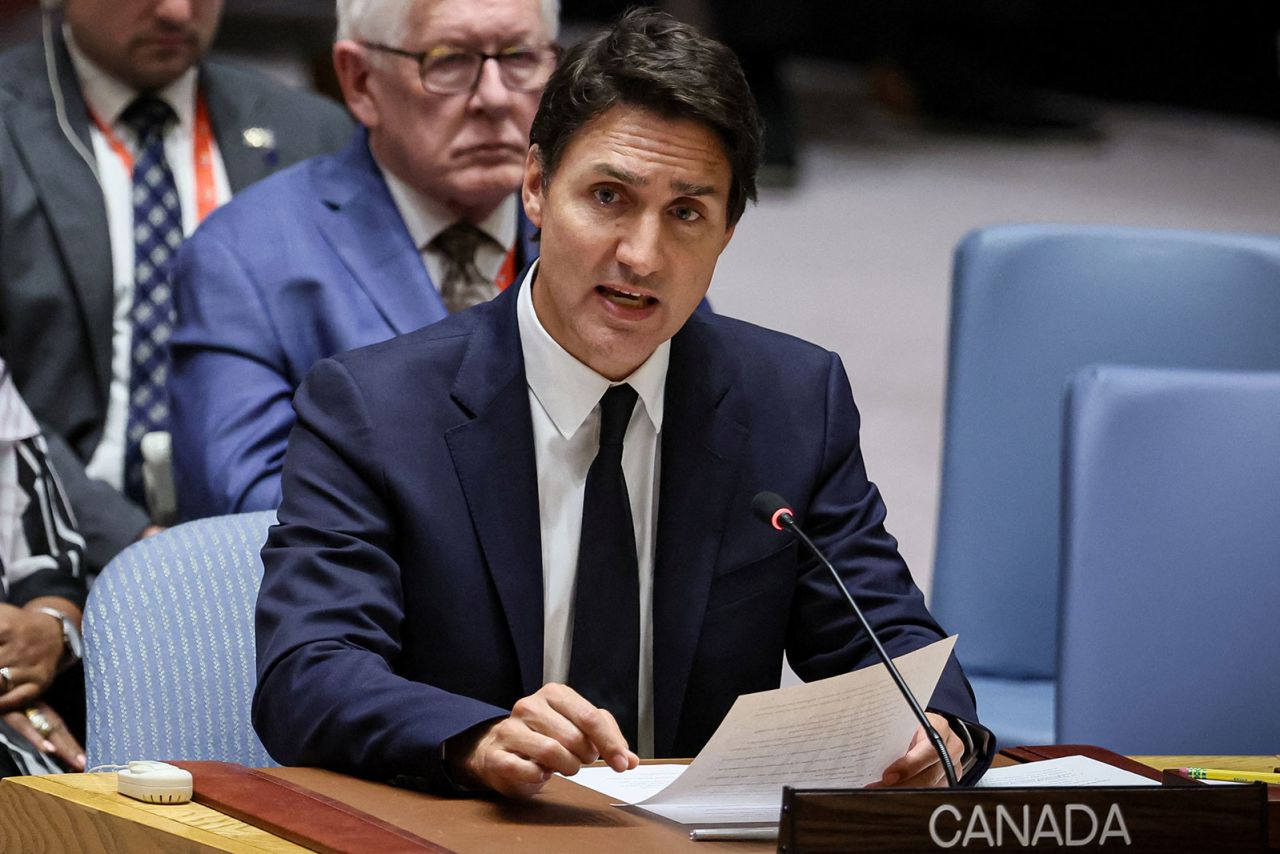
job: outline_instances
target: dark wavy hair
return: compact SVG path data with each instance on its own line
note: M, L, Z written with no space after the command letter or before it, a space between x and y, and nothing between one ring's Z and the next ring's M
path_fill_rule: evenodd
M747 200L755 201L763 128L759 111L735 54L727 46L699 34L695 29L656 9L631 8L611 27L570 48L546 85L530 132L530 142L537 145L545 183L552 176L569 141L583 127L618 104L639 107L664 118L692 120L711 128L720 138L733 175L728 201L728 226L736 223L744 212Z

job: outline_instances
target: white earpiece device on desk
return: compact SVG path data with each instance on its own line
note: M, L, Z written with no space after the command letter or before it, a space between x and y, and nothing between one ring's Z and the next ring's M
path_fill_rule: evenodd
M192 799L192 775L187 771L170 764L158 761L137 760L128 762L128 767L118 772L118 793L148 803L168 804L185 803Z

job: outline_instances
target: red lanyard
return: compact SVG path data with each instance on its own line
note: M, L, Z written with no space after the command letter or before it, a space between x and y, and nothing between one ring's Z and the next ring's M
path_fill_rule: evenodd
M503 291L509 287L513 282L517 273L516 268L516 251L520 239L517 235L517 243L510 248L503 261L502 265L496 278L495 283L499 292Z
M196 185L197 222L203 221L217 206L217 190L214 172L213 149L213 135L207 107L202 92L197 96L194 127L193 161ZM90 117L128 173L132 176L134 161L133 155L115 133L91 108L87 107Z

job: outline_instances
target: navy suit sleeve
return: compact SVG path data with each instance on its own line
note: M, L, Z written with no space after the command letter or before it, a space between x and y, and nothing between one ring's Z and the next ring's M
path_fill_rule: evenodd
M277 760L289 765L315 765L368 777L398 779L441 790L452 788L441 769L440 748L446 739L484 721L508 715L510 711L404 678L396 673L405 610L400 567L395 556L397 509L388 506L381 460L397 458L378 448L368 409L345 367L325 359L309 374L296 396L297 423L291 435L283 482L283 502L262 554L265 570L257 607L258 684L253 703L253 722L265 746Z
M182 246L175 261L172 277L177 323L171 343L171 374L169 382L175 483L182 520L278 507L280 497L279 479L293 415L291 401L294 386L288 361L258 286L238 253L225 239L219 220L212 219Z
M919 648L946 636L927 610L923 597L898 551L897 542L885 529L885 505L876 486L869 480L859 442L860 417L852 398L848 378L838 357L832 353L827 380L824 432L814 492L797 508L798 521L834 566L892 656ZM875 653L827 571L814 558L805 559L792 607L787 657L798 675L807 681L850 670L878 662ZM931 698L919 698L930 710L965 721L979 746L994 744L978 722L973 693L953 654ZM989 750L983 750L979 762L972 766L965 780L974 781L990 762Z

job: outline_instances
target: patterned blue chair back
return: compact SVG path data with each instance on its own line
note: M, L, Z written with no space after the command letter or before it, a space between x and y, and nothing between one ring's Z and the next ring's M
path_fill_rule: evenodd
M250 707L255 681L254 607L262 575L260 550L276 514L269 511L205 519L181 525L130 546L109 564L94 584L84 613L85 665L88 715L86 752L90 766L140 759L224 760L255 767L275 765L251 728Z

